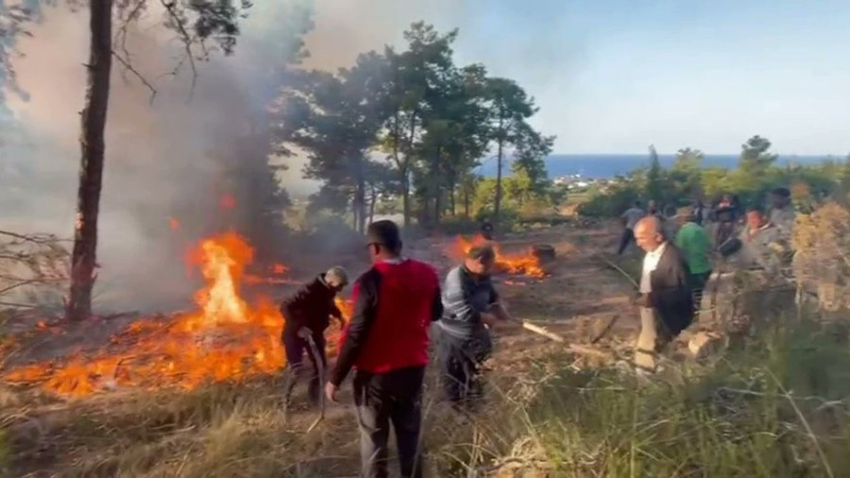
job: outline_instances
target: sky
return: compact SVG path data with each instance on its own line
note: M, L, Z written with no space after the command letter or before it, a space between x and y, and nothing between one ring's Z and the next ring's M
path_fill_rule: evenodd
M845 60L850 39L850 2L843 0L790 1L786 0L528 0L424 0L317 0L316 32L307 41L318 67L351 63L357 52L399 42L403 28L419 18L444 30L458 27L461 32L455 47L458 63L483 62L492 74L515 79L533 95L541 109L533 124L547 133L557 135L556 153L645 153L651 143L664 153L688 146L715 154L735 154L748 137L757 134L771 138L775 149L784 154L845 154L850 151L850 63Z

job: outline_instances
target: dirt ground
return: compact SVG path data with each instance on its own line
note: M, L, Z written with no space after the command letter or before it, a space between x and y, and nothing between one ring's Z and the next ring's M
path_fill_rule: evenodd
M629 353L630 344L638 330L638 320L630 301L634 293L631 283L599 257L600 252L609 256L617 241L617 228L609 225L581 228L563 225L506 237L499 241L504 252L524 250L535 244L550 244L557 250L556 259L545 266L548 276L540 280L521 276L500 276L494 281L513 316L546 326L548 330L568 338L564 345L525 330L497 335L495 355L489 367L493 375L510 376L521 372L537 361L564 350L568 343L587 344L617 318L611 330L595 345L600 351L613 350L621 358ZM99 394L91 398L69 401L44 396L36 392L4 389L0 402L18 476L113 476L124 468L108 457L110 446L96 447L101 438L80 438L80 416L96 417L86 421L87 434L102 434L112 444L127 440L121 426L138 418L140 402L147 411L142 414L155 422L160 412L162 423L145 424L145 450L168 443L186 452L182 459L191 462L195 442L176 435L209 423L188 408L212 395L229 397L274 410L280 405L280 377L270 377L245 384L217 386L193 393L169 392L152 397L142 392L122 391ZM321 430L308 436L303 433L316 413L298 410L284 419L272 414L258 430L275 434L276 439L300 451L293 458L311 470L321 470L322 476L352 476L357 466L357 433L346 393L339 404L331 404ZM17 330L18 354L7 361L6 366L28 360L56 357L68 351L96 347L133 320L131 315L98 320L69 328L52 324L25 332ZM431 262L444 274L455 262L447 252L451 238L434 238L415 242L407 248L407 255ZM189 473L185 463L162 468L162 473L148 472L144 476L201 476L196 472ZM351 256L341 262L353 272L366 268L362 258ZM316 270L327 267L326 258L315 257ZM138 446L134 443L119 448L124 455ZM334 456L327 456L327 450L335 450ZM282 295L287 291L282 288L275 292ZM94 463L114 463L111 467Z

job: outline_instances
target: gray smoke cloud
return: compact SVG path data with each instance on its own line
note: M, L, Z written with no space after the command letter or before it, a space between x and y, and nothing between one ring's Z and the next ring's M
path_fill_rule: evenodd
M160 309L185 305L198 284L186 278L183 255L194 241L231 220L219 207L220 194L228 189L228 174L235 168L255 168L257 162L239 162L247 134L264 126L266 105L280 87L280 71L286 56L312 20L315 27L304 39L311 55L304 66L329 70L352 64L359 53L400 41L403 28L419 19L439 23L434 13L451 11L451 2L355 1L271 0L257 3L246 21L234 56L214 55L210 63L198 63L198 84L191 90L191 74L186 64L177 75L171 75L181 53L172 33L158 25L161 13L152 8L138 26L129 31L127 46L133 67L154 85L158 93L151 104L149 89L114 60L106 142L106 163L100 222L98 306L104 309ZM20 38L17 48L24 55L12 61L26 98L9 93L6 103L15 116L5 119L0 141L0 201L4 206L0 221L1 228L22 232L51 232L68 238L72 230L79 163L79 115L83 101L88 40L87 15L53 7L32 30L33 36ZM302 160L287 159L291 169L280 176L286 188L294 195L310 193L317 185L301 178ZM182 226L173 231L169 218L175 218ZM263 152L267 143L251 148Z

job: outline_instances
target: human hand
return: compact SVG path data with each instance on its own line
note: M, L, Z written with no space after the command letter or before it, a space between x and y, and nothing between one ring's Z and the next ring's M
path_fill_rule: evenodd
M332 383L328 382L325 387L325 393L328 400L335 403L337 402L338 387Z
M301 327L298 331L297 333L298 337L303 338L301 339L306 339L312 335L312 333L310 329L306 327Z
M649 305L649 298L648 294L641 294L635 298L634 305L641 307L648 307Z

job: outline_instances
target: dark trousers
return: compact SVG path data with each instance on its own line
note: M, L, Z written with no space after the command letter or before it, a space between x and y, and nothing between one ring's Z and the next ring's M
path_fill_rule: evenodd
M631 243L635 240L634 232L631 228L626 228L623 232L620 243L618 251L618 255L622 255L622 254Z
M697 313L701 310L703 297L705 288L710 278L712 271L698 274L690 274L690 280L694 301L694 308Z
M382 478L388 476L388 444L390 423L395 431L401 474L404 478L417 478L422 476L422 469L419 451L419 444L422 415L421 406L425 367L406 368L382 374L372 374L360 371L355 374L353 386L357 418L360 432L361 456L361 476L367 478Z
M441 335L438 347L438 358L441 369L441 380L445 397L456 406L461 406L465 408L473 408L479 401L483 392L481 377L481 370L483 362L490 356L491 348L490 342L482 338L460 339L447 333Z
M312 404L319 402L322 385L318 367L307 340L299 337L295 331L285 330L282 337L286 355L288 374L284 385L286 404L290 401L292 393L298 381L306 377L308 381L308 396ZM325 340L323 334L314 333L312 336L324 368L326 369ZM303 363L303 358L306 353L311 365L311 369L307 370Z

